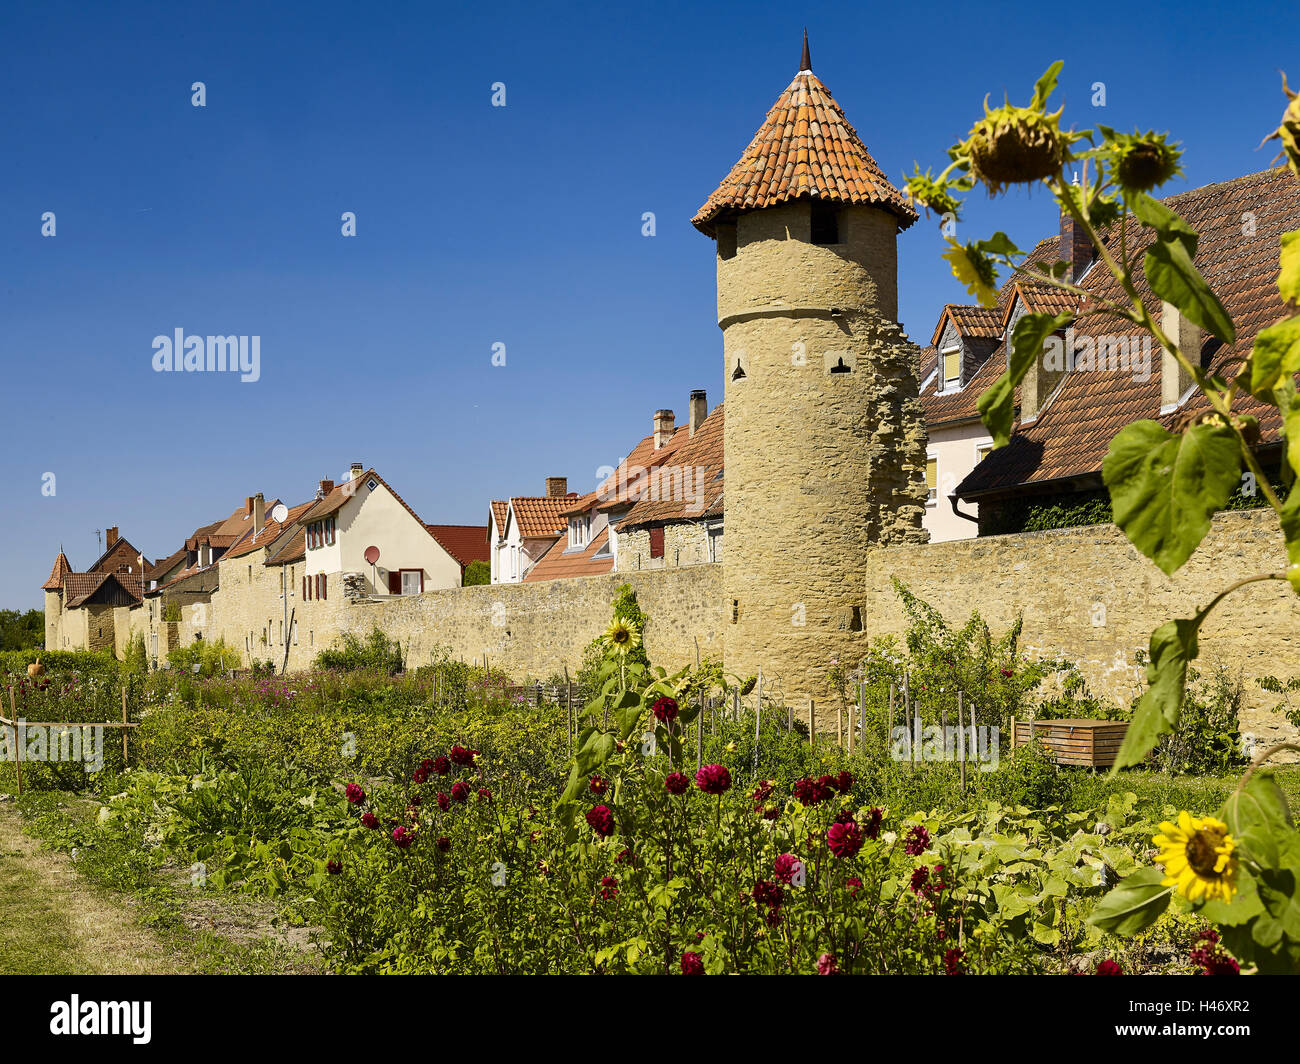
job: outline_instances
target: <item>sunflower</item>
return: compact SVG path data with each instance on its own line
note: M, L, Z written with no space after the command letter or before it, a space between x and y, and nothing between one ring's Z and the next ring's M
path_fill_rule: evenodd
M950 249L941 256L950 263L954 275L978 301L981 306L992 309L997 303L996 271L992 262L971 244L963 246L950 239Z
M1235 881L1238 863L1233 853L1236 845L1225 823L1212 817L1196 818L1184 810L1179 813L1178 823L1164 822L1160 825L1161 834L1154 836L1153 842L1162 849L1157 859L1167 873L1162 885L1175 887L1178 893L1194 902L1219 898L1229 903L1236 890Z
M602 638L607 647L618 652L624 656L641 644L641 637L638 629L621 618L615 617Z

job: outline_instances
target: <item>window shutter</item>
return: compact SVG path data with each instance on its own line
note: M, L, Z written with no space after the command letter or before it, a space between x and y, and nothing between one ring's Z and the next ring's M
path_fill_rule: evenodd
M665 535L663 526L649 529L650 547L650 556L653 558L663 558L665 552L664 543Z
M424 589L424 572L422 569L420 572L420 592L423 593Z
M388 585L389 593L394 594L401 594L401 579L400 572L390 571L388 574Z
M321 574L321 599L327 599L327 574Z

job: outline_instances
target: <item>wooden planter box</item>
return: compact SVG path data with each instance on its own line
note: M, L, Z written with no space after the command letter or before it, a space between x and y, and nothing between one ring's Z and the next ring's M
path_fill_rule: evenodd
M1052 760L1059 764L1110 768L1114 763L1128 727L1128 722L1086 719L1059 719L1036 721L1018 721L1014 723L1013 746L1026 745L1032 736L1045 748Z

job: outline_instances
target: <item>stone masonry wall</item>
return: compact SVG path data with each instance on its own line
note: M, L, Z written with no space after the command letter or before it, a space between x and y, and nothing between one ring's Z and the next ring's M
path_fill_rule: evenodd
M651 619L645 645L651 661L671 671L694 662L697 639L701 658L721 658L723 617L720 565L697 566L516 584L483 585L434 591L380 602L358 604L347 609L340 618L344 628L363 636L377 625L403 643L410 666L428 663L443 647L464 660L488 658L492 667L503 669L517 679L544 680L568 667L575 676L585 647L608 627L615 590L625 582L636 588L639 604Z

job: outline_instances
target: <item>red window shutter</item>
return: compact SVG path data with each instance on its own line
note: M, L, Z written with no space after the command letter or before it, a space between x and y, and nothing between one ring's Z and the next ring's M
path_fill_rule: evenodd
M401 579L400 572L390 571L388 574L388 588L390 594L401 594Z
M422 593L424 590L424 572L422 569L420 572L420 592Z
M327 599L327 574L321 574L321 599Z
M305 575L302 579L302 598L305 602L308 598L307 590L308 588L308 579Z
M649 530L650 548L650 556L653 558L660 558L664 557L665 550L664 543L664 527L656 527Z

